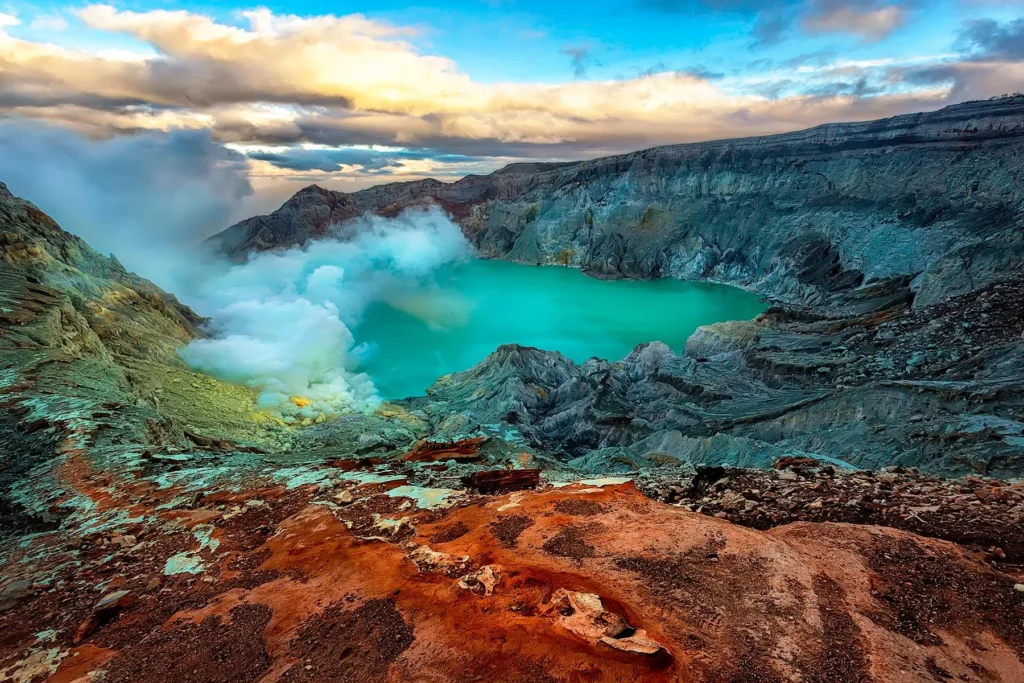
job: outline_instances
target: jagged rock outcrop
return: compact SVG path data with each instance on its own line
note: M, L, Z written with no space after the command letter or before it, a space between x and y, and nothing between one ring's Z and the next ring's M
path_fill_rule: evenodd
M385 185L349 194L309 186L272 214L242 221L215 238L227 253L240 258L248 251L291 246L335 232L347 220L369 211L389 216L409 206L434 201L450 213L484 255L532 263L562 263L601 277L716 279L745 286L788 300L812 305L879 279L906 278L922 306L976 289L1015 272L1024 254L1024 183L1024 96L956 105L937 111L862 123L830 124L782 135L660 147L619 156L566 164L515 164L488 176L471 176L451 184L432 180Z
M66 323L93 330L103 338L103 344L116 354L146 358L173 359L180 344L202 335L200 328L203 320L173 296L164 292L147 280L125 270L114 256L104 257L79 238L61 229L55 221L31 203L13 196L4 184L0 182L0 266L13 288L17 279L36 285L39 294L47 287L66 295L85 323L78 320ZM126 312L140 324L132 325L122 324ZM20 300L17 291L9 291L10 302L17 304ZM8 311L7 316L26 316L29 312ZM72 320L75 314L67 313Z
M1019 380L1024 363L1024 314L1013 302L1024 296L1024 281L1015 279L914 312L894 307L853 319L810 318L797 322L779 322L784 309L772 309L757 321L701 333L684 354L676 354L663 343L644 344L616 363L593 358L580 366L557 353L516 346L502 347L471 370L444 377L429 390L427 398L407 400L409 406L422 409L440 432L456 413L464 435L507 424L534 447L587 472L601 472L715 464L765 468L782 456L812 457L848 467L871 468L899 465L948 474L995 473L1018 477L1024 464L1024 423L1019 412L1024 386Z

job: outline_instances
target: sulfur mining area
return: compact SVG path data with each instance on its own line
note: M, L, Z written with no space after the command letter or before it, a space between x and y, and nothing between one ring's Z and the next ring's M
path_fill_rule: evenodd
M224 371L218 353L229 340L180 300L64 230L41 208L0 188L0 681L242 683L317 681L534 682L675 681L688 682L1024 682L1024 100L1010 96L866 123L836 124L781 135L664 147L591 161L513 166L450 183L427 180L344 193L309 186L272 213L234 225L210 241L225 264L251 264L291 249L346 248L362 239L351 223L431 210L454 222L476 259L548 268L521 271L589 278L608 289L653 281L726 284L757 296L757 312L700 326L679 345L647 338L619 358L575 358L556 349L510 343L488 349L477 363L440 376L416 396L372 396L351 371L331 376L330 387L344 387L348 410L324 395L280 392Z

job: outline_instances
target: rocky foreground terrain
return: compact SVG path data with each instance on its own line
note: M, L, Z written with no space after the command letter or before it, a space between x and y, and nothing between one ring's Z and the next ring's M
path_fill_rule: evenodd
M89 672L104 671L104 681L723 681L1021 681L1024 651L1024 577L961 546L880 526L797 522L762 532L653 501L628 483L604 480L493 495L411 486L403 474L334 467L280 469L218 479L208 471L180 469L173 485L143 477L128 483L72 460L65 465L65 497L81 497L74 525L25 540L9 554L11 579L3 593L3 649L6 680L87 681Z
M1024 426L1020 403L1024 321L1019 253L1024 100L1009 98L880 122L837 125L782 136L667 148L578 164L512 167L485 178L388 186L350 196L309 188L275 214L236 225L219 240L231 255L345 233L341 220L368 210L388 214L425 200L442 203L481 250L494 257L574 266L603 277L670 275L728 281L769 295L773 306L758 319L703 327L679 353L653 342L624 358L575 364L555 352L501 346L479 366L439 379L426 395L386 404L376 412L298 428L255 410L255 392L189 371L176 354L181 345L203 335L203 320L167 294L64 231L36 206L0 190L0 681L687 681L1024 681Z

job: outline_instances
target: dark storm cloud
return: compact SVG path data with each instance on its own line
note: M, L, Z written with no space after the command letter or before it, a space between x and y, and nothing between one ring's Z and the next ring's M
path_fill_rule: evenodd
M704 9L727 11L758 12L768 7L784 4L796 4L799 0L649 0L637 0L637 4L644 9L666 12L692 12Z
M801 54L780 62L781 68L796 68L804 66L808 66L821 67L835 60L837 54L833 51L816 51L816 52Z
M836 52L824 50L801 54L784 60L777 60L765 58L758 59L748 63L745 67L745 71L762 72L780 69L796 69L802 67L823 67L835 61L838 56Z
M607 146L602 139L588 137L560 142L536 142L512 141L496 137L463 137L446 132L443 117L428 114L415 120L431 123L431 130L418 135L412 141L405 135L359 125L354 118L339 111L313 116L304 116L282 128L264 128L243 122L238 124L218 123L213 132L218 138L238 142L257 142L268 145L296 147L275 158L267 154L254 152L248 156L255 159L266 156L268 161L280 167L301 172L306 167L318 168L319 164L311 163L319 150L303 150L296 146L306 143L336 147L369 146L391 146L404 148L397 151L388 150L377 152L393 159L436 160L449 163L474 162L494 157L532 159L571 158L583 156L598 156L627 151L616 140ZM338 156L318 160L331 171L337 171L337 158L356 159L352 153L361 150L344 150Z
M827 97L850 96L858 98L866 97L872 95L882 92L882 90L876 86L871 85L865 76L853 82L836 81L804 90L804 94L810 95L816 97Z
M1024 91L1024 18L1004 22L988 19L983 19L966 22L953 46L964 55L960 60L940 64L917 67L893 68L888 71L888 81L918 86L948 87L952 100L981 99L996 95Z
M267 103L307 105L324 105L352 108L351 99L300 87L281 86L270 87L257 76L229 60L192 59L176 57L121 64L115 67L106 66L111 72L106 77L107 82L117 94L82 94L81 80L58 76L36 68L33 61L21 62L0 58L0 106L18 106L22 101L28 106L82 105L93 108L114 110L131 102L168 107L206 107L256 101ZM82 96L94 97L88 104L81 103Z
M649 68L639 72L638 76L643 77L672 72L680 75L702 80L719 80L725 77L725 73L713 71L704 65L696 65L688 67L675 69L670 67L660 60Z
M754 26L752 30L753 45L756 47L773 45L782 41L792 24L793 19L791 15L782 9L767 9L757 14Z
M984 99L996 95L1013 93L1024 90L1024 65L1020 62L986 62L969 60L916 68L891 69L888 74L890 82L906 83L913 86L928 86L948 88L949 93L947 99L954 102L959 101Z
M335 172L341 170L343 166L356 166L366 170L379 170L389 167L396 167L402 165L396 160L390 159L381 154L366 150L353 149L323 150L315 149L311 150L299 148L282 152L251 152L247 155L254 160L264 161L280 168L298 171L312 171Z
M68 105L83 107L100 110L119 111L132 107L149 107L148 103L144 100L132 97L111 97L89 93L74 92L62 93L41 90L33 88L21 88L14 85L8 87L4 82L4 78L0 77L0 108L31 107L42 107Z
M764 97L774 100L778 99L788 92L792 92L800 84L795 81L790 79L782 79L761 84L755 89L755 93Z
M699 65L677 70L678 73L703 80L718 80L724 78L725 74L722 72L713 71L702 65Z
M739 13L753 18L752 45L756 47L779 43L798 31L810 35L835 33L856 35L865 40L881 40L906 24L913 10L932 0L636 0L639 7L650 11L689 14L712 12Z
M776 61L768 58L761 58L748 63L745 67L747 71L759 72L771 70L776 67Z

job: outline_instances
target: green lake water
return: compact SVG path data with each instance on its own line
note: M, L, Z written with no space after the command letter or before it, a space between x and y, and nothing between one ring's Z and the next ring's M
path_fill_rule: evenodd
M394 399L421 394L440 376L470 368L503 344L513 343L558 351L579 363L595 356L611 360L620 359L641 343L661 340L679 353L696 327L722 321L751 319L766 309L758 296L733 287L668 279L649 281L599 281L570 268L531 266L499 261L475 260L459 265L439 277L437 286L414 294L395 295L388 303L377 302L370 306L354 332L357 340L370 346L358 369L371 375L383 398Z

